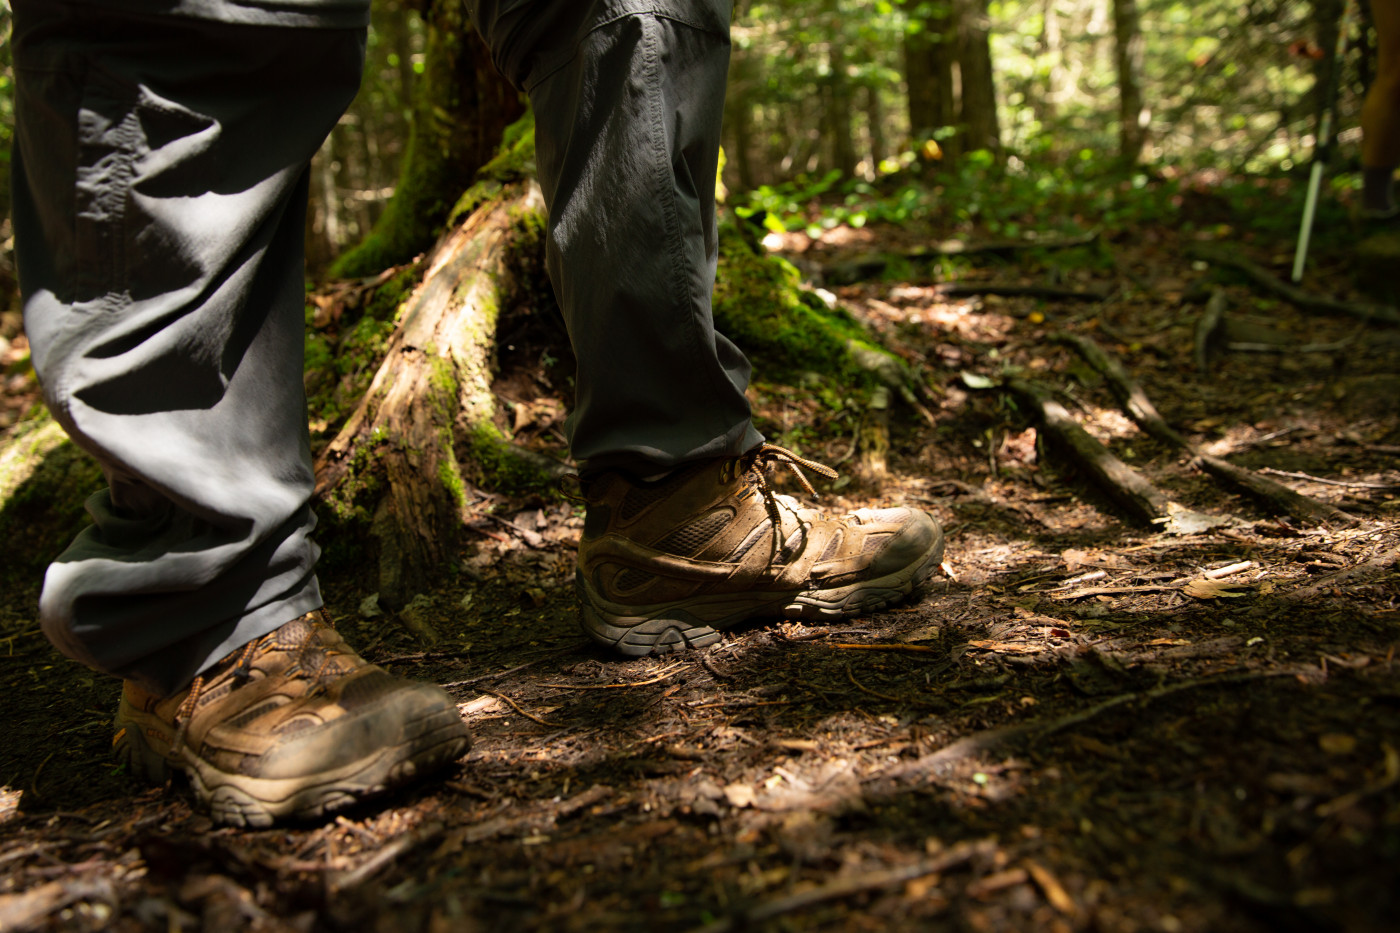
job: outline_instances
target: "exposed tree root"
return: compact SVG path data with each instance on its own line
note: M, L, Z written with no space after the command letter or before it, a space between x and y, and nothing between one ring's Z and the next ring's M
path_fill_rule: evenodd
M505 185L441 241L425 264L424 281L399 311L400 322L372 384L336 438L322 452L317 462L318 492L342 519L371 516L370 532L378 542L380 599L389 607L402 606L451 555L462 525L465 485L455 449L461 439L477 460L508 456L493 423L492 358L497 311L513 286L512 251L521 248L522 226L537 223L544 206L539 188L532 180Z
M1294 305L1297 309L1327 314L1341 314L1365 320L1400 325L1400 309L1389 305L1351 303L1312 294L1277 277L1261 266L1231 248L1207 244L1198 244L1190 250L1192 255L1213 264L1233 268L1243 273L1257 284Z
M1073 335L1062 335L1056 341L1073 347L1085 361L1104 377L1127 414L1148 434L1174 448L1194 454L1196 466L1235 489L1247 492L1275 512L1289 515L1303 523L1313 524L1355 525L1355 518L1329 504L1308 497L1245 468L1233 465L1220 458L1204 454L1165 422L1141 387L1118 361L1091 339ZM1222 292L1218 292L1211 299L1213 304Z
M1128 373L1119 361L1090 339L1072 334L1061 334L1051 338L1056 342L1073 347L1085 361L1106 378L1111 390L1129 417L1151 436L1175 448L1190 448L1189 442L1164 420L1139 384Z
M1195 461L1200 468L1236 489L1247 493L1274 511L1291 516L1305 523L1353 526L1359 522L1356 518L1335 507L1303 495L1283 485L1244 468L1233 465L1220 458L1200 453Z
M948 297L967 297L985 295L993 295L1009 297L1033 297L1057 300L1067 300L1100 302L1106 300L1108 294L1100 291L1070 289L1047 285L1030 285L988 282L984 283L970 282L940 284L936 288L938 294Z
M1147 525L1164 526L1173 521L1174 515L1183 511L1137 472L1117 458L1101 443L1087 432L1078 422L1051 394L1047 388L1024 380L1015 379L1008 382L1007 387L1038 412L1043 434L1068 455L1071 461L1085 473L1135 520Z
M1228 295L1223 288L1216 288L1211 291L1210 297L1201 316L1197 321L1194 331L1194 360L1198 372L1205 374L1209 368L1209 357L1211 352L1221 335L1225 312L1229 303Z

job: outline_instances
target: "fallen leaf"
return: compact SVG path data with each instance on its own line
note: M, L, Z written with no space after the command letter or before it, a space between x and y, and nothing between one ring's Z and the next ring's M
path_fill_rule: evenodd
M752 806L755 799L755 791L750 785L739 783L733 783L723 788L724 794L730 805L736 808L743 808Z
M1211 580L1203 578L1191 581L1182 589L1187 595L1200 599L1227 598L1236 598L1250 595L1253 588L1246 584L1224 580Z

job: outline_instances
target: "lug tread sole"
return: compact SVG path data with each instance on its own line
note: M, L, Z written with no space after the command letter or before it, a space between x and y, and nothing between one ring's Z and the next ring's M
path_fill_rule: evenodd
M826 590L739 593L697 598L657 606L628 607L601 599L580 575L576 577L576 587L581 606L581 624L587 636L632 658L709 646L720 639L720 631L754 619L780 618L827 623L878 610L905 599L925 584L939 566L944 552L944 541L941 530L921 559L886 577Z

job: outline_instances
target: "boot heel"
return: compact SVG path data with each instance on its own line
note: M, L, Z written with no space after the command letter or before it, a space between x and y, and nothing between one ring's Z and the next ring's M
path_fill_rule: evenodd
M134 778L156 784L164 784L170 777L170 768L165 758L152 748L136 723L129 722L120 727L113 740L113 749L119 761Z

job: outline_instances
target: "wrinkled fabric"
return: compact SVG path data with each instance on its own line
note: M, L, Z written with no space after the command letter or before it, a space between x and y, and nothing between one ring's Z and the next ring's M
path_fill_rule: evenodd
M576 405L565 426L572 453L588 470L622 466L644 472L697 459L737 455L761 443L745 395L751 368L741 352L713 327L710 299L718 260L714 193L729 48L729 0L468 0L473 18L505 75L528 92L535 114L538 175L548 208L547 266L578 361Z
M21 0L15 4L16 142L13 159L14 225L27 337L48 407L78 446L97 458L111 486L87 502L94 521L48 569L41 597L40 620L51 641L72 657L164 695L234 649L320 605L310 498L314 485L302 383L304 310L303 244L308 162L356 91L363 58L363 30L279 29L173 16L108 11L84 4Z
M325 28L354 28L368 26L371 0L73 0L81 6L103 8L104 12L120 14L173 15L247 25Z

